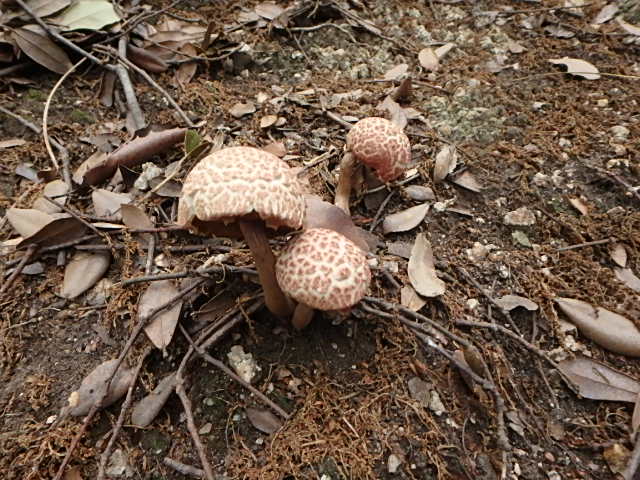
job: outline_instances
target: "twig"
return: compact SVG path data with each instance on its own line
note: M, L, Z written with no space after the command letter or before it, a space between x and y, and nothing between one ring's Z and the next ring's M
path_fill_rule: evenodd
M46 149L53 164L57 172L59 169L59 165L51 147L51 145L48 133L48 114L51 102L54 95L57 90L67 77L79 67L87 59L84 57L66 71L59 79L53 87L47 98L44 108L42 120L42 133ZM62 162L63 166L62 171L63 178L70 191L73 187L70 171L69 160L68 156L62 156Z
M369 232L373 232L377 226L384 211L387 205L393 196L396 190L391 190L390 192L383 201L380 205L369 227Z
M344 127L348 130L350 130L353 126L352 124L348 122L343 119L338 115L330 111L326 110L324 112L327 117L343 126Z
M625 188L629 193L633 195L640 201L640 194L639 190L631 185L619 175L613 173L601 168L595 167L596 171L597 171L613 179Z
M584 3L579 5L569 6L544 7L532 9L514 10L508 10L497 12L498 17L499 16L511 15L516 14L529 14L548 11L559 10L563 10L576 9L586 7L593 5L593 2L589 3Z
M172 468L183 475L189 475L195 478L204 478L205 473L204 470L188 465L182 463L172 459L168 457L164 457L163 463L169 467Z
M196 252L212 250L224 252L238 251L232 247L211 245L203 244L203 245L166 246L161 249L171 252ZM87 251L98 250L123 249L128 248L127 245L120 243L116 243L110 246L103 244L95 244L75 245L75 249ZM146 250L150 249L148 244L146 245L140 245L139 248ZM91 238L96 237L93 234Z
M410 176L403 180L391 183L389 185L385 184L379 186L372 189L367 190L362 193L362 195L367 195L372 194L385 189L389 186L393 188L404 185L420 177L419 173Z
M323 162L328 160L336 154L338 150L332 146L329 151L322 154L318 156L313 159L302 168L298 174L298 177L302 175L312 168Z
M488 299L490 303L496 307L502 314L513 328L518 335L523 336L520 330L515 323L512 318L509 311L507 310L496 301L489 292L485 289L463 268L457 265L456 268L464 277L470 283Z
M144 128L147 123L134 91L132 83L127 70L122 64L118 63L113 66L123 88L128 107L134 123L134 129L137 130ZM122 59L126 60L126 50L128 41L128 37L125 35L119 39L117 55ZM110 50L115 52L115 48Z
M2 294L13 284L16 279L20 274L26 265L29 260L34 256L37 250L38 246L35 244L30 244L27 251L23 256L15 269L9 277L0 287L0 294Z
M130 278L122 281L121 286L125 286L137 283L190 277L200 276L213 273L224 273L228 272L233 273L237 273L253 275L257 275L256 270L246 267L239 267L225 264L221 266L210 267L203 269L198 269L191 271L186 271L162 274L151 275L147 275L139 277Z
M252 385L244 380L219 360L210 355L200 347L195 344L182 325L181 323L179 327L183 335L198 354L206 361L212 364L252 393L259 399L286 420L291 416Z
M66 242L60 244L42 248L38 253L40 255L44 253L47 253L56 251L73 246L96 237L96 235L92 234L90 235L86 235L82 237ZM23 255L22 257L9 261L4 264L7 266L12 266L20 262L24 257ZM104 247L108 248L107 246Z
M598 245L607 244L616 240L613 238L606 239L598 240L587 242L585 242L568 246L562 247L556 249L557 252L566 251L586 247Z
M18 115L12 112L1 106L0 107L0 112L12 118L17 121L24 126L39 135L42 134L42 130L39 127ZM58 150L63 158L68 156L68 152L67 149L54 139L50 138L49 140L54 147Z
M148 347L141 356L134 372L133 378L127 392L127 395L121 407L120 413L106 448L102 454L99 465L97 480L103 480L104 478L106 465L110 457L119 433L124 423L125 416L133 398L132 394L141 369L146 358L152 350L152 348Z
M85 418L81 427L73 438L70 445L60 466L59 467L53 480L61 480L67 465L71 459L72 454L80 440L86 431L88 426L95 414L100 409L99 405L101 400L93 405L85 417ZM115 369L112 375L114 376L117 369ZM106 396L108 389L104 391Z
M111 239L107 235L100 231L93 225L82 217L82 215L70 208L61 203L60 203L45 195L43 197L45 200L58 207L73 217L95 233L97 235L105 239L109 243L111 243Z
M153 263L154 259L155 251L156 238L154 234L149 234L149 239L147 249L147 258L145 268L145 275L150 275L153 267Z

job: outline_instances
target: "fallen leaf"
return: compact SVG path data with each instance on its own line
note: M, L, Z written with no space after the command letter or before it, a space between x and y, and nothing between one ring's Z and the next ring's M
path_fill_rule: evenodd
M386 72L383 76L384 80L391 81L400 79L408 70L409 66L405 62L395 66Z
M614 18L617 13L619 9L618 5L613 3L609 3L604 6L598 13L594 19L592 20L592 24L598 25L607 22L613 18Z
M57 45L48 37L46 33L37 33L25 27L23 27L12 30L11 37L22 51L35 62L56 73L63 74L72 67L71 61L63 49Z
M17 165L15 170L15 174L23 177L35 183L40 183L41 181L38 176L38 172L34 169L33 169L31 164L23 163Z
M417 312L426 304L426 300L419 296L415 289L410 285L403 285L400 292L401 298L401 305L413 311Z
M33 208L49 214L62 212L64 210L60 207L55 205L42 197L47 197L62 205L65 205L67 198L67 194L69 190L69 186L63 181L58 179L46 184L43 190L43 196L38 198L33 204Z
M632 416L631 424L632 428L632 435L636 435L640 426L640 393L638 393L636 399Z
M416 238L408 264L408 274L411 284L418 293L426 297L435 297L443 294L445 290L445 285L443 281L437 277L435 269L433 255L431 245L424 234L420 233Z
M405 210L386 216L383 222L383 230L384 234L408 231L418 226L424 219L430 208L430 204L424 203Z
M71 467L66 470L64 476L63 475L63 480L83 480L82 474L81 473L79 469L75 467Z
M417 201L423 202L433 200L436 198L433 190L429 187L418 185L410 185L403 189L404 193L411 199Z
M255 7L254 12L259 16L267 19L268 20L273 20L283 13L285 9L272 2L264 2L259 4Z
M52 23L57 24L62 31L83 30L91 30L96 31L108 25L118 22L120 18L117 14L112 3L106 0L75 0L73 4L59 16L48 20Z
M439 60L445 57L456 45L453 43L448 42L436 49L435 50L435 54Z
M9 139L0 141L0 149L13 148L13 147L25 145L27 143L26 140L17 138L12 138L14 139Z
M575 36L575 32L566 28L561 25L555 24L551 24L544 27L544 31L553 37L558 38L572 38Z
M34 209L23 209L12 207L7 210L6 217L9 223L20 236L27 238L39 231L46 225L55 219L47 213Z
M520 230L517 230L512 232L512 237L515 242L527 248L532 248L533 246L530 239L529 238L524 232Z
M398 86L392 92L389 96L392 100L397 101L403 99L408 99L411 95L413 90L412 83L412 77L408 76L402 80Z
M237 118L241 118L242 116L254 113L256 109L255 105L251 102L246 103L237 103L232 106L229 110L229 112L233 117Z
M522 53L527 50L526 47L523 46L517 42L513 41L509 41L508 43L507 41L507 47L510 52L516 54Z
M174 78L182 90L184 90L194 77L197 70L197 60L181 63L176 71ZM180 48L180 52L186 54L184 57L188 58L197 56L197 50L192 43L188 43Z
M603 347L615 353L636 357L640 355L640 333L634 323L625 317L600 307L595 307L588 303L575 299L558 297L554 299L561 309L577 327L581 334Z
M340 208L331 203L324 201L318 195L305 194L306 211L303 223L303 229L322 228L333 230L341 234L353 242L364 251L369 251L369 246L363 237L359 228L355 226L351 217Z
M623 268L626 267L627 259L627 253L625 248L622 243L617 242L610 244L609 251L612 260L619 266Z
M248 419L255 428L266 434L272 434L282 427L282 422L274 414L267 410L260 410L252 408L246 408L246 414Z
M390 121L396 125L401 129L405 128L408 122L407 117L405 113L405 109L400 106L391 96L387 96L376 108L379 110L388 110L390 117Z
M167 70L169 66L162 58L147 50L136 46L129 43L127 46L127 58L133 63L139 67L149 72L156 73L161 73Z
M72 259L66 267L60 296L68 299L72 299L77 297L95 285L104 275L108 269L111 261L111 255L109 251L88 252L80 251L75 253Z
M441 181L457 167L457 152L455 147L451 145L445 145L438 153L436 156L433 177L434 184Z
M107 391L107 381L115 370L118 360L113 359L104 362L99 365L84 378L78 390L73 392L70 396L69 413L73 416L81 416L87 414L94 405L101 400L106 391L107 393L101 406L103 409L114 403L124 395L134 379L134 371L121 364L112 379L109 390Z
M31 9L38 17L43 18L53 14L67 7L71 2L71 0L30 0L26 2Z
M566 57L555 59L549 59L549 62L553 64L565 65L567 68L567 73L584 78L588 80L592 80L599 79L600 77L598 69L590 63L583 60Z
M439 58L433 49L427 47L422 49L418 54L418 59L420 64L425 70L430 71L434 71L438 70L439 66Z
M78 220L66 214L54 214L55 218L29 237L22 240L15 248L22 249L32 244L36 244L41 247L45 247L71 241L81 237L86 232L86 226Z
M613 445L606 447L603 451L603 456L610 470L615 474L622 475L625 470L631 456L631 452L621 444L615 442ZM632 476L628 478L631 480Z
M631 269L627 268L614 268L615 276L628 287L636 292L640 293L640 278L637 277Z
M92 198L94 209L96 216L100 217L106 220L115 221L121 220L120 208L122 204L130 203L132 200L130 195L125 193L118 193L103 189L97 189L92 192Z
M450 178L451 182L459 186L467 189L476 193L480 193L483 189L482 185L478 182L473 174L469 170L465 170L458 174Z
M183 301L179 300L170 307L157 314L145 328L145 332L153 344L159 349L164 350L170 343L179 319ZM151 283L140 298L138 306L138 317L143 318L150 314L153 310L162 305L169 299L177 295L178 291L174 284L169 280L159 280Z
M108 70L104 70L101 78L100 87L99 91L98 96L102 105L110 108L113 104L114 89L115 87L116 73L112 71ZM74 179L75 183L80 183Z
M176 383L176 373L171 373L162 379L158 384L154 390L140 400L133 408L131 415L131 423L137 427L144 428L150 425L166 403L170 395L173 391Z
M134 205L128 204L122 204L120 207L123 223L130 229L150 229L154 228L154 224L144 211Z
M260 128L263 129L268 128L274 125L278 119L277 115L266 115L261 118L260 123Z
M285 156L287 152L286 147L283 142L272 142L262 148L262 150L266 151L280 158Z
M606 365L579 354L575 358L557 363L560 371L576 384L582 397L593 400L629 402L634 403L640 390L640 383L628 375L617 371Z
M413 247L412 243L401 241L387 243L387 249L389 254L397 256L402 258L409 259L411 255L411 251Z
M623 20L622 18L618 17L617 20L618 24L628 33L635 36L640 36L640 27L630 24Z
M569 198L569 203L579 212L583 215L588 215L589 211L588 207L583 201L578 198Z
M510 311L518 307L522 307L530 311L534 311L538 310L538 305L534 302L525 297L514 295L506 295L496 299L496 303L503 309L507 311Z

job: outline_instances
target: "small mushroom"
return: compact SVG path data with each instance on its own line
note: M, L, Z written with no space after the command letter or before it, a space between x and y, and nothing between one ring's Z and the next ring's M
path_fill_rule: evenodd
M268 242L267 228L277 232L294 230L301 228L305 210L304 189L293 169L275 155L253 147L229 147L210 154L201 160L185 178L178 210L178 223L197 233L240 238L244 238L252 253L264 293L266 306L275 316L286 317L292 313L293 307L278 285L275 275L275 258Z
M304 232L287 245L276 262L276 277L283 291L298 303L292 319L293 326L299 330L305 327L311 320L315 309L326 311L348 309L357 303L365 294L369 287L371 276L365 253L353 242L335 231L322 228L314 228Z
M400 128L388 120L378 117L368 117L357 122L348 133L346 139L345 153L340 164L340 173L335 195L335 204L349 214L349 198L352 186L352 181L358 162L373 169L378 178L384 182L389 182L399 177L407 168L411 159L411 152L409 139Z

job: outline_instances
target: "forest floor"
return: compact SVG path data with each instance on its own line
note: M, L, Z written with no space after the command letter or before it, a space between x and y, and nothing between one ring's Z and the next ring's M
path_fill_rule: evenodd
M206 46L194 41L200 60L148 73L190 117L200 137L220 146L249 145L275 150L291 166L304 167L310 191L331 202L347 128L341 122L381 115L402 124L411 142L413 163L405 182L370 193L353 192L351 214L356 225L368 230L377 262L369 296L342 321L319 313L309 327L297 333L262 309L235 317L237 325L206 351L226 364L232 347L240 344L260 368L252 384L290 415L280 419L261 400L214 365L195 355L186 366L184 387L203 448L198 453L181 398L173 393L153 422L143 429L132 425L127 411L104 478L190 479L164 462L166 457L201 470L203 453L216 478L291 479L613 479L626 468L634 447L634 394L599 400L576 394L558 368L573 358L592 359L640 380L640 365L576 330L556 299L576 299L616 313L640 327L640 194L640 109L640 38L602 14L605 1L304 1L285 18L277 7L254 1L148 1L150 15L131 34L139 40L171 19L187 28L213 26ZM122 283L145 274L191 272L192 277L171 280L178 290L200 277L195 270L206 262L251 267L251 256L241 242L203 238L181 231L157 231L150 261L145 239L112 226L81 244L31 251L35 256L0 296L0 471L5 479L54 478L79 431L83 432L65 468L64 479L93 479L123 406L122 400L96 413L83 429L83 417L58 418L70 394L97 365L119 356L137 323L141 296L152 282ZM107 151L131 139L124 97L106 107L103 70L86 61L55 90L48 113L48 133L68 150L72 172L98 150ZM10 208L33 209L46 186L32 174L52 167L43 139L15 118L0 112L0 215ZM181 300L180 324L191 333L248 307L261 289L251 276L228 272L213 275ZM24 119L41 126L45 103L59 76L33 64L0 79L0 106ZM190 345L178 329L163 353L141 334L124 361L131 367L143 362L130 398L133 406L178 367ZM134 181L147 166L132 165L116 180L98 182L93 188L126 192L159 228L173 224L178 199L174 190L149 195ZM69 259L81 252L98 257L112 250L104 281L72 300L60 296ZM444 294L423 299L413 291L406 267L418 234L429 240ZM132 72L135 94L152 131L187 126L159 90ZM90 190L76 188L65 204L88 222L122 223L118 217L102 218ZM15 250L13 222L2 221L3 278L6 282L25 250ZM426 204L405 214L410 227L388 232L382 222L392 214ZM160 152L150 160L163 169L184 155L179 145ZM178 188L195 161L188 156L170 185ZM583 60L600 72L584 76L585 64L549 62L564 58ZM482 386L457 367L466 361L485 382ZM389 100L389 95L409 77L412 91ZM409 321L424 325L429 318L445 331L408 328ZM72 39L97 54L96 38ZM619 325L602 326L598 338L614 335ZM67 49L73 63L81 57Z

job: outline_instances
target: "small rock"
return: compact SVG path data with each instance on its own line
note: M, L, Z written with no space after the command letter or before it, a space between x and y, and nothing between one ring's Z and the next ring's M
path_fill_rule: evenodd
M621 125L617 125L610 128L610 131L614 138L618 140L623 141L627 139L630 133L629 129Z
M261 370L250 353L245 353L241 345L234 345L231 349L227 356L230 364L236 373L244 380L250 384L257 374Z
M441 400L437 391L433 390L430 396L429 408L438 416L445 412L446 410Z
M392 474L398 473L398 469L402 463L402 459L397 455L395 454L391 454L388 458L387 464L388 472Z
M608 106L609 100L605 98L606 99L599 99L597 102L597 106L602 108Z
M416 201L423 202L435 199L435 194L431 188L417 185L412 185L404 188L404 193L411 199Z
M113 286L113 281L107 278L103 278L87 293L86 300L87 304L92 306L101 305L105 304L110 296L110 291Z
M142 171L141 173L134 183L134 187L140 190L146 190L150 188L149 182L154 179L157 178L163 174L163 169L159 167L156 164L149 162L143 164Z
M472 249L466 249L466 253L469 259L473 262L477 262L486 258L490 250L484 245L478 242L474 242Z
M467 308L469 308L469 310L474 310L478 307L479 303L479 301L478 300L474 298L471 298L466 301Z
M540 172L539 172L534 175L532 180L535 185L538 186L545 186L548 182L549 176L544 174Z
M536 219L534 213L526 207L522 207L518 209L507 213L504 218L504 223L507 225L524 226L528 226L532 225L536 223Z
M124 477L129 478L134 475L134 471L130 466L127 458L121 449L116 449L112 454L109 461L107 468L105 471L108 476L119 477Z
M415 400L419 402L425 407L429 406L431 398L430 392L431 386L426 382L417 377L412 377L408 382L408 386L411 397Z
M209 422L208 422L199 429L198 433L202 435L206 435L210 433L212 429L212 424Z

